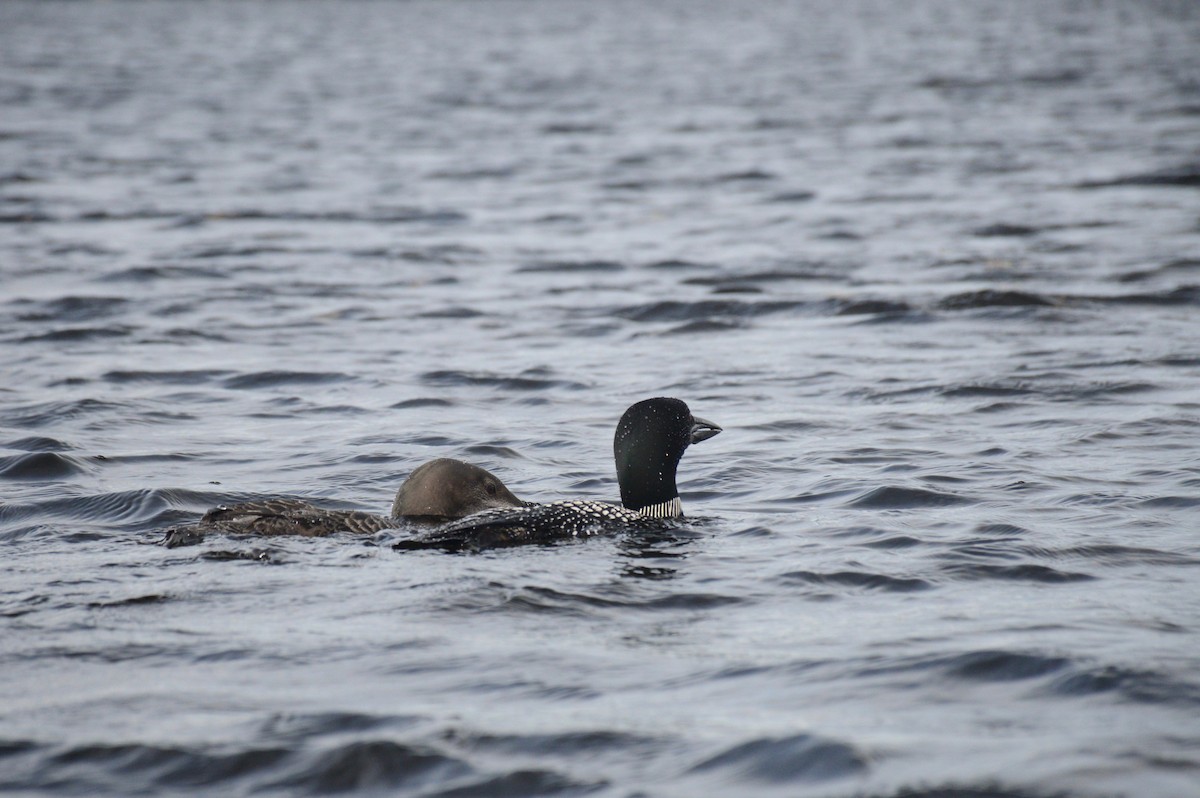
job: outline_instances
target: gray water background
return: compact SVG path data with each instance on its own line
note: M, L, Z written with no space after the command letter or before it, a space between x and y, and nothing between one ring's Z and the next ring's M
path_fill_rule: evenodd
M706 2L14 2L0 5L0 791L39 795L302 794L696 796L1186 796L1200 794L1200 13L1196 3ZM383 513L409 470L433 456L457 456L491 468L524 499L615 498L611 430L627 404L652 395L676 395L727 431L687 452L679 474L690 525L662 538L626 536L465 556L390 550L393 537L252 541L223 536L177 551L153 545L161 529L222 502L284 494Z

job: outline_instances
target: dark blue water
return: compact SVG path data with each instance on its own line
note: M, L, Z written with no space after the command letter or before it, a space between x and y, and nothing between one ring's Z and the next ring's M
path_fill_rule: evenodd
M0 791L39 795L324 794L347 791L410 796L1183 796L1200 794L1200 15L1195 3L710 2L13 3L0 6ZM632 535L471 555L392 551L394 537L250 540L218 535L191 549L154 546L163 529L221 502L281 495L384 513L405 474L433 456L461 457L493 470L523 499L616 498L610 436L625 406L651 395L679 396L726 432L688 451L679 473L690 524L668 536Z

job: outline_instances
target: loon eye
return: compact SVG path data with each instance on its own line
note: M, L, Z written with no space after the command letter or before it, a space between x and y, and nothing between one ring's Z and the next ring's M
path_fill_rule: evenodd
M490 483L486 483L485 488L487 493L492 496L495 496L497 492L497 488L494 483L488 482Z

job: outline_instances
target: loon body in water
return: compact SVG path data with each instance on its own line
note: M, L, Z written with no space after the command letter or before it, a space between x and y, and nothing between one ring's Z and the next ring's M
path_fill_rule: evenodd
M515 497L501 480L483 468L451 458L439 458L423 464L413 471L399 488L389 517L364 512L326 509L303 500L283 498L254 501L218 507L208 511L197 524L168 528L162 543L170 548L200 543L206 534L214 532L271 536L282 535L325 536L338 532L371 534L413 522L444 522L484 511L525 507L528 503Z
M682 508L676 485L676 468L687 446L715 436L723 429L712 422L693 416L685 402L671 398L653 398L636 403L627 410L617 425L614 441L614 455L622 506L596 501L562 501L485 511L447 524L426 535L397 543L392 548L404 550L418 549L469 550L547 542L629 528L658 528L662 519L683 517Z

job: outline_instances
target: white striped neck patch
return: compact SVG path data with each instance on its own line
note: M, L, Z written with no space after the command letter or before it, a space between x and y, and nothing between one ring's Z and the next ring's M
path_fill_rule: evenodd
M680 517L683 515L681 502L680 498L677 496L668 501L644 507L638 510L638 514L644 517L659 519Z

